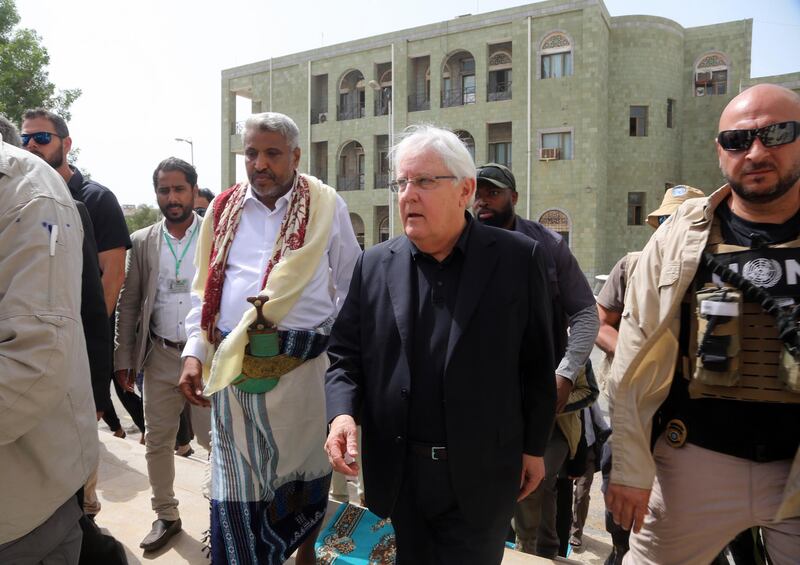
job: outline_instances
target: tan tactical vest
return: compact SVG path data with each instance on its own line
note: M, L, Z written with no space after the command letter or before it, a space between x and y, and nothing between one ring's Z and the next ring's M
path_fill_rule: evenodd
M720 288L707 282L702 289L690 290L684 300L690 302L692 315L688 359L684 359L684 375L690 376L689 393L692 398L717 398L737 400L784 403L800 403L800 391L797 387L798 363L787 352L778 334L775 317L765 312L760 304L741 300L742 292L727 284L723 284L723 288L731 289L722 300L729 300L730 304L706 304L705 312L715 308L738 308L739 315L714 328L716 334L730 336L728 351L729 357L728 370L722 373L703 370L702 361L697 357L698 349L708 322L701 312L702 303L710 296L709 289ZM747 248L723 243L720 229L716 219L712 225L706 250L715 255L752 250ZM771 246L771 248L797 248L800 261L800 238L793 241ZM785 382L794 378L794 391Z

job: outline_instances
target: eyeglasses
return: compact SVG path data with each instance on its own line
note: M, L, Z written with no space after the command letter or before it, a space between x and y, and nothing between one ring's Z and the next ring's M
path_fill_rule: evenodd
M33 139L37 145L45 145L49 144L54 136L62 140L62 137L57 134L43 131L44 132L26 133L21 134L22 146L25 147L29 144L30 140Z
M757 137L765 147L774 147L794 142L800 131L800 121L788 121L774 124L754 129L728 130L720 132L717 137L717 141L724 150L731 151L741 151L749 149Z
M414 184L421 190L425 191L430 190L436 187L439 180L449 179L454 180L458 179L458 177L450 175L441 175L437 176L422 176L414 178L399 178L390 183L390 189L394 192L404 192L409 184Z

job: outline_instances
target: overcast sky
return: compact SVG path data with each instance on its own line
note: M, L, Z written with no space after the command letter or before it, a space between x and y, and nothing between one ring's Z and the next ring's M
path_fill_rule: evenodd
M71 136L81 150L78 164L115 192L122 204L154 203L151 175L159 160L171 155L190 160L190 145L174 141L175 136L194 140L194 158L202 186L220 191L220 122L221 70L326 45L451 19L461 14L474 14L527 4L508 0L406 0L402 2L323 1L186 0L119 2L104 0L17 0L22 26L37 30L50 54L50 79L60 88L82 88L83 96L72 106ZM750 18L754 19L751 70L753 77L800 71L800 0L743 1L666 0L605 0L611 16L643 14L667 17L686 27Z

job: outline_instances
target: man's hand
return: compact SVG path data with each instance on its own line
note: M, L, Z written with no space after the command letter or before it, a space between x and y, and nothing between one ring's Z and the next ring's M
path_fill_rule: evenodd
M357 476L359 467L355 460L358 452L356 424L352 416L342 414L338 416L331 422L329 434L324 446L331 464L334 470L348 476Z
M543 457L540 457L522 454L522 468L520 488L520 492L517 499L518 502L525 498L538 487L545 475L545 467Z
M131 369L124 369L115 371L115 380L124 391L129 392L134 392L135 378Z
M556 374L557 401L556 408L556 413L559 414L563 411L567 403L570 394L573 388L574 384L570 379Z
M638 533L643 525L644 519L648 511L648 503L651 490L631 487L610 483L605 496L606 507L613 514L614 522L629 531L633 526L633 532Z
M202 369L202 364L200 360L195 357L188 356L184 358L182 372L179 381L178 387L187 400L192 404L203 407L209 407L210 403L208 399L203 396Z

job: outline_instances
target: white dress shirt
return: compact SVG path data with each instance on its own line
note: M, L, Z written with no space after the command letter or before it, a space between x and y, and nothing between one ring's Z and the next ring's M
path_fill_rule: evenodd
M191 309L190 289L196 271L194 260L200 225L197 216L193 214L195 218L181 239L175 238L164 227L161 231L157 290L151 320L151 331L156 335L173 342L186 342L185 320ZM169 287L177 279L185 282L185 291L177 292ZM180 257L184 255L177 273L175 256ZM174 255L170 250L165 237L169 239Z
M258 200L249 186L244 202L239 225L228 255L217 327L226 332L236 327L246 311L254 307L245 299L257 295L262 289L263 277L294 189L277 200L275 209L271 210ZM323 256L311 280L279 325L279 329L314 330L338 314L347 293L355 264L361 251L354 234L345 202L337 194L335 211L328 243ZM192 308L186 320L188 341L182 356L193 356L203 361L206 357L206 347L200 328L202 305L202 297L192 293Z

